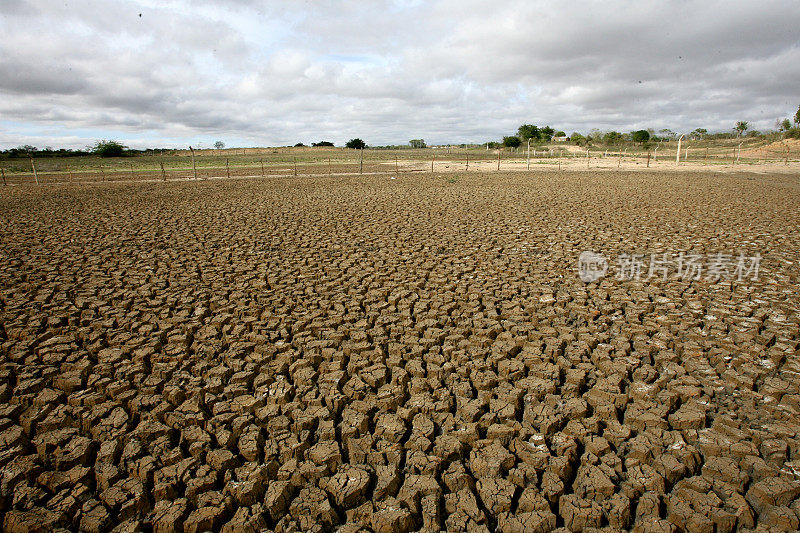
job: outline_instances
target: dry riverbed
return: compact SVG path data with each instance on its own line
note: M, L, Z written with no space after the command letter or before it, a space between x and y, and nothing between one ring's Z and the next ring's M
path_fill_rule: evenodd
M4 531L350 531L579 531L588 529L711 532L797 529L800 522L800 318L798 293L800 237L800 184L792 174L645 172L511 172L263 179L3 187L0 191L0 509ZM586 284L578 275L578 257L587 250L608 258L607 276ZM703 258L698 277L678 273L680 253ZM642 257L640 277L625 276L624 257ZM738 260L761 260L739 280ZM670 270L652 270L651 257L666 258ZM712 270L719 253L726 257L727 271Z

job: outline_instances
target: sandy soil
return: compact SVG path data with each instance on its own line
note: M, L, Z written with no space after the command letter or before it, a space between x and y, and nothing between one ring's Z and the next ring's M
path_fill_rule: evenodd
M800 359L800 268L800 188L796 174L656 170L628 172L479 172L353 176L7 187L0 190L0 513L4 531L329 531L577 531L594 529L647 531L793 530L800 524ZM616 279L614 259L626 254L677 253L761 255L757 279ZM578 277L578 256L587 249L610 258L607 277L587 284Z

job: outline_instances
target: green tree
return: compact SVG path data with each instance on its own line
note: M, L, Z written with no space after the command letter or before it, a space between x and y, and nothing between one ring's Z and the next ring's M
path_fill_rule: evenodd
M703 128L696 128L692 133L692 135L702 139L703 138L708 134L708 133L707 129Z
M566 133L564 131L558 130L560 131L555 132L554 137L566 137Z
M603 140L604 144L611 145L615 144L623 139L623 135L616 131L609 131L603 135Z
M90 147L91 152L102 157L119 157L124 155L127 147L116 141L112 140L100 140Z
M791 128L791 124L790 119L786 118L782 120L778 119L777 124L776 124L780 132L781 131L786 131L790 129Z
M221 150L225 148L225 143L222 141L217 141L213 144L216 149Z
M650 133L646 130L638 130L634 131L630 134L632 142L639 143L644 143L650 140Z
M426 148L426 144L424 140L425 139L413 139L409 141L409 143L412 148Z
M519 137L515 136L506 136L504 137L503 138L503 146L508 147L518 147L520 146L522 141Z
M749 127L749 123L746 121L738 121L733 129L737 132L737 137L742 135Z
M530 124L524 124L518 128L517 137L525 141L530 140L536 141L540 139L541 133L538 127L534 125Z
M362 149L366 147L366 143L361 139L359 138L355 138L350 140L346 143L346 147L348 148L355 149Z
M577 132L573 132L570 136L570 141L574 143L579 146L584 144L587 142L587 138L581 134Z
M797 111L793 118L795 125L800 126L800 106L799 106Z
M547 142L551 141L553 136L554 136L555 130L549 126L545 126L545 127L540 129L540 140Z
M334 143L327 141L319 141L321 142L316 142L312 143L312 147L333 147Z

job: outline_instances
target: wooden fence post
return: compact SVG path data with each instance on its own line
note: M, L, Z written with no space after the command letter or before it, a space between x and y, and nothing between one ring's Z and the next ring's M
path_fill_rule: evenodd
M3 184L4 186L8 186L7 185L5 174L3 169L1 167L0 169L0 174L2 174Z
M194 152L193 147L189 146L190 151L192 160L193 170L194 179L197 180L197 173L196 169Z
M647 153L647 168L651 167L650 166L650 159L651 155L649 151Z
M435 153L432 155L431 166L431 173L435 172L434 171Z
M527 142L527 169L529 172L530 168L530 139L528 139Z
M166 175L163 161L160 161L160 165L162 176L162 181L166 181Z
M296 156L292 159L294 159L294 176L297 177L297 160Z
M396 173L399 177L399 172L398 159L397 155L395 155L395 161Z
M261 172L262 178L265 177L264 164L263 160L264 159L260 160L261 168Z
M468 171L469 167L469 156L467 152L466 157L466 169L464 170Z
M105 182L105 176L103 167L101 164L100 168L101 176L101 181L104 182Z
M31 165L35 180L37 185L40 185L38 178L38 174L37 173L32 155L29 152L28 155L30 159Z
M229 165L229 160L230 159L226 158L226 174L228 179L230 178Z
M501 150L502 149L498 149L498 153L497 168L498 172L500 169L501 151Z
M364 147L360 148L360 159L359 174L363 174L363 148Z

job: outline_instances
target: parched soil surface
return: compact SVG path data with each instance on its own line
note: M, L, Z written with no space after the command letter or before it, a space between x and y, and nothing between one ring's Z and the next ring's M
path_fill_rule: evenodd
M0 189L0 508L3 531L360 531L551 531L612 530L718 532L753 529L794 530L800 523L800 321L799 304L800 186L792 175L637 173L505 173L264 179L85 185L17 186ZM627 280L614 276L620 254L761 254L758 279L655 277ZM609 257L609 273L599 281L585 284L577 275L578 255L588 249Z

